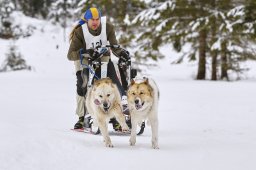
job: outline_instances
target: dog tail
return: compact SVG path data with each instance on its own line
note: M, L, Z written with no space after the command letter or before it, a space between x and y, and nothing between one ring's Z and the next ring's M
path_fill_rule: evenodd
M156 100L155 102L159 102L158 101L160 97L160 94L159 89L157 85L153 79L148 79L149 84L152 88L154 93L153 93Z

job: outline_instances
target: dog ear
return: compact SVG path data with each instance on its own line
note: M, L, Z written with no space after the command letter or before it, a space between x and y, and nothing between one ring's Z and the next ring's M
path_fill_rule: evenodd
M95 86L96 88L95 84L92 88L92 91L95 92L96 90Z
M144 76L145 82L144 82L147 86L149 83L149 82L148 78L145 78Z
M135 80L133 79L131 79L131 85L135 84Z
M94 80L93 84L94 86L98 86L99 82L99 80Z
M115 88L115 84L111 83L109 83L111 86L111 88Z
M107 85L108 84L112 84L113 83L112 79L108 78L106 80Z

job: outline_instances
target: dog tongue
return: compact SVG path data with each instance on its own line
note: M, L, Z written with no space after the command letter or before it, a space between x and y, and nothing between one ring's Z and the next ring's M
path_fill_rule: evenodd
M95 99L94 102L96 105L100 105L100 101L97 99Z

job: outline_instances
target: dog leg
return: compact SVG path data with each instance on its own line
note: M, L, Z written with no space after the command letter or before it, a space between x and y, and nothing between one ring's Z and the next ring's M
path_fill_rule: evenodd
M109 136L108 131L108 127L106 122L104 118L100 119L98 117L98 124L102 135L104 139L105 145L107 147L113 147L113 145Z
M132 127L130 139L129 141L131 146L134 146L136 142L136 137L137 133L136 135L137 129L138 120L137 122L136 120L131 114L131 119Z
M155 149L159 149L158 142L158 118L156 117L149 117L150 125L151 123L152 138L152 148Z
M124 132L128 132L129 130L129 128L126 123L125 118L125 117L122 113L121 108L116 111L114 111L114 116L115 116L117 120L120 124L122 128L123 133Z

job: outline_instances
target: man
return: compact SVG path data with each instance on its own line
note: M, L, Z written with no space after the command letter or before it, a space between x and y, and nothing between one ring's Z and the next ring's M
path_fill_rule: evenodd
M82 72L82 68L80 62L80 56L79 52L82 48L84 52L88 52L89 48L95 48L96 46L114 45L118 44L116 39L114 27L112 24L106 21L106 17L102 17L99 9L93 7L89 8L81 18L78 25L74 28L70 35L70 42L71 42L67 56L69 60L74 61L77 79L77 98L76 96L77 104L76 113L79 118L78 122L75 124L74 129L78 129L83 128L84 116L85 112L85 106L84 97L86 92L86 88L83 84L85 78L82 77L83 73ZM114 83L116 83L120 91L122 96L125 96L124 90L121 91L122 87L117 77L113 63L110 60L110 55L102 57L101 61L109 62L108 67L108 76L112 79ZM122 56L122 59L129 60L129 52L122 50L113 48L112 51L114 55L118 56Z

